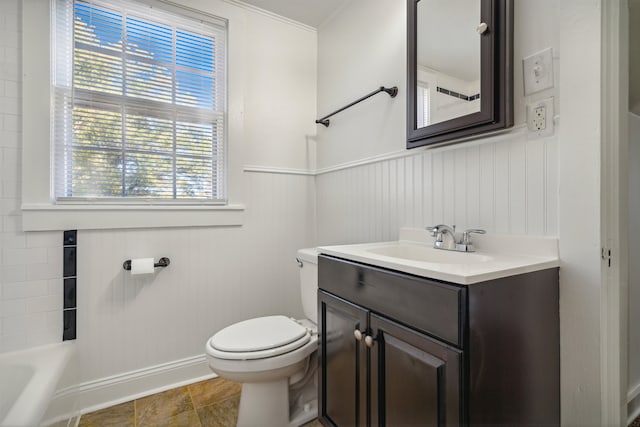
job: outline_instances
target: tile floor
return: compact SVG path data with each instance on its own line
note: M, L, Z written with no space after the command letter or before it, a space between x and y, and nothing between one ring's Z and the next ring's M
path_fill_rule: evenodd
M221 378L212 379L180 387L160 393L120 404L81 416L77 425L81 427L143 427L147 426L160 427L180 426L191 427L232 427L236 425L238 406L241 388L240 384ZM305 425L305 427L323 427L317 420Z

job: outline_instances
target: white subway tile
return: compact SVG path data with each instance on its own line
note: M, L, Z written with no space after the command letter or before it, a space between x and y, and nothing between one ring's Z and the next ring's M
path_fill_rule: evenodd
M26 334L18 333L13 333L9 335L4 335L0 337L0 352L7 352L20 350L24 349L28 347ZM9 330L6 327L5 330Z
M20 150L13 148L2 148L3 155L0 172L0 178L4 180L16 180L20 172Z
M20 68L18 64L6 63L0 62L0 76L4 80L14 81L18 82L21 81L21 77ZM11 114L16 114L15 112ZM15 100L12 101L15 103Z
M11 47L15 48L19 47L19 33L16 31L10 31L6 29L1 31L0 32L0 45L5 47ZM5 5L4 0L3 1L3 9Z
M21 181L14 179L5 178L0 176L1 185L0 192L0 197L5 198L21 198Z
M9 284L13 282L23 282L27 279L26 268L25 266L0 266L0 283L5 283L5 287ZM4 298L8 298L5 288Z
M0 113L3 114L17 115L21 113L21 109L20 104L16 99L3 97L4 98L0 98ZM0 69L4 69L10 67L10 64L4 64ZM16 67L16 74L17 72L17 65Z
M39 248L4 249L3 250L2 263L7 266L18 265L30 265L36 263L47 263L47 248Z
M19 332L28 334L31 331L44 329L46 326L45 317L45 313L34 313L17 316L7 317L4 318L4 328L12 333Z
M3 232L13 232L22 230L22 218L19 216L2 216L3 229L2 227ZM5 182L2 183L5 184Z
M2 15L0 15L0 31L10 31L17 32L19 27L18 24L19 16L14 13L12 14L5 13L4 0L0 0L0 4L2 4Z
M5 46L4 51L4 62L8 64L13 64L20 65L20 52L17 46ZM18 34L19 33L13 32L14 34Z
M63 321L63 315L62 311L51 311L45 313L45 318L47 325L47 329L52 330L57 330L59 329L62 333Z
M20 200L15 198L4 198L0 200L0 216L5 215L13 215L13 216L21 214L20 205ZM0 246L2 246L1 241L1 236L0 239Z
M62 242L63 239L62 232L56 231L45 231L41 232L29 232L25 233L27 240L27 247L37 247L58 248L58 254L62 253L61 252Z
M5 300L23 298L33 298L48 295L48 282L45 280L38 280L34 281L25 281L13 283L7 283L3 285L3 299Z
M10 98L21 98L21 84L17 82L13 81L5 81L3 85L2 85L4 89L3 96Z
M62 298L64 291L63 279L62 278L58 278L56 279L52 279L48 280L48 294L51 295L55 295L60 298L62 299Z
M23 316L27 314L27 307L25 299L16 299L10 300L0 301L0 317L4 318L11 317L19 316Z
M20 146L21 138L21 133L13 131L0 130L0 147L18 148Z
M3 13L7 16L18 16L20 11L19 4L19 0L0 0L2 3L2 9Z
M17 132L21 131L21 115L3 114L3 130L8 131L12 131ZM5 89L11 86L17 87L19 83L13 82L5 82Z
M57 278L62 276L62 254L60 254L58 261L53 263L33 264L29 265L29 269L27 271L27 280L45 280Z
M26 305L26 312L31 313L48 312L56 310L61 317L62 315L63 301L59 295L48 295L40 297L25 299Z
M32 331L27 337L27 346L31 347L36 346L51 344L61 342L62 332L62 328L55 329L49 324L46 329L39 331Z
M16 232L8 232L0 233L0 248L23 248L27 246L26 234L22 232L14 231Z

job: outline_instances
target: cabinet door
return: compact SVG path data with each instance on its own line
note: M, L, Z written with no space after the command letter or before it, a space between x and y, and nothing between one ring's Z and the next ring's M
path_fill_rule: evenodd
M320 414L323 419L333 425L341 427L354 426L364 426L366 422L367 405L366 400L366 353L365 348L356 338L354 331L359 330L363 337L367 331L367 311L358 306L319 290L319 323L320 345L319 349L320 361Z
M370 324L374 339L371 351L371 425L382 426L457 426L461 424L462 352L427 336L372 313L370 317Z

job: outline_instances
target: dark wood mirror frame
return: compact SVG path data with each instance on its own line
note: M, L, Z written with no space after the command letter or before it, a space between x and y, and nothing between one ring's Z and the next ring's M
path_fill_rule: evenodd
M481 0L481 20L477 23L483 22L488 25L488 30L481 37L480 111L442 122L420 128L417 127L417 5L420 0L407 0L407 66L407 149L431 144L452 143L465 141L476 135L508 128L513 126L513 0Z

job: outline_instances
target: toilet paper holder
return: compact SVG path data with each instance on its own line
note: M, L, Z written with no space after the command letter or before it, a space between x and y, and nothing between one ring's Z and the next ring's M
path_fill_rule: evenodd
M158 261L157 263L154 263L154 267L166 267L170 265L170 259L166 257L161 257ZM123 266L124 270L130 271L131 269L131 259L124 261Z

